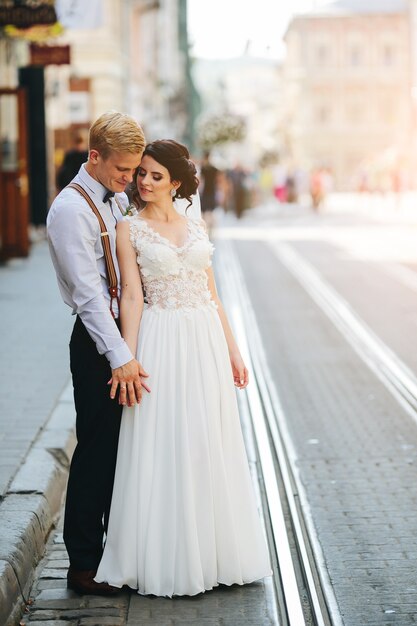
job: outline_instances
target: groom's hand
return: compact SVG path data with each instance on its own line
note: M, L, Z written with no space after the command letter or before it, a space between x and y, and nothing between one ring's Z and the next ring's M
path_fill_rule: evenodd
M150 392L149 387L141 379L149 376L135 358L132 360L120 367L112 370L111 386L110 395L111 399L115 398L118 387L120 386L119 395L119 404L131 406L141 401L143 388Z

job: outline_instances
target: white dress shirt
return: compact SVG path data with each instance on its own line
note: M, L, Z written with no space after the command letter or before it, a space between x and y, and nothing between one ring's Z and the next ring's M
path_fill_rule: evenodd
M51 256L57 276L59 286L64 302L73 309L73 314L78 314L97 347L98 352L105 355L113 369L129 362L134 357L121 335L110 312L110 299L99 222L92 210L77 190L65 188L55 199L49 211L47 219L47 233ZM124 218L114 198L105 204L103 199L107 189L89 175L83 164L73 181L79 184L87 191L100 213L106 225L116 272L120 283L115 244L116 234L116 223ZM117 198L124 210L129 203L125 193L118 193ZM113 312L118 316L117 303L113 300Z

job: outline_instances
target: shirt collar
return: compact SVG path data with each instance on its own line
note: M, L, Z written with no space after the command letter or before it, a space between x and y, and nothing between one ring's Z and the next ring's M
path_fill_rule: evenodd
M103 202L104 195L109 190L98 181L91 176L87 171L84 163L79 170L79 176L81 180L88 189L98 198L100 202Z

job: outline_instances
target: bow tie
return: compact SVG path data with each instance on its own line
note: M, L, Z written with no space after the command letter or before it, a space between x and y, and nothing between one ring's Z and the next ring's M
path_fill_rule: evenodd
M115 193L116 192L107 191L104 196L103 201L103 203L107 203L110 199L114 197Z

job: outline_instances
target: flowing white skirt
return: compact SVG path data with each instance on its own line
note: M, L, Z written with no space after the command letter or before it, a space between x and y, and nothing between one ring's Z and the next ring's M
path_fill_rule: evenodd
M187 313L177 310L156 311L150 308L144 310L139 336L138 359L149 374L150 395L146 393L139 407L125 408L123 412L108 534L104 552L95 580L117 586L127 585L142 594L165 596L198 594L219 584L245 584L271 574L269 556L256 506L239 419L234 385L226 341L217 311L213 308L200 309Z

